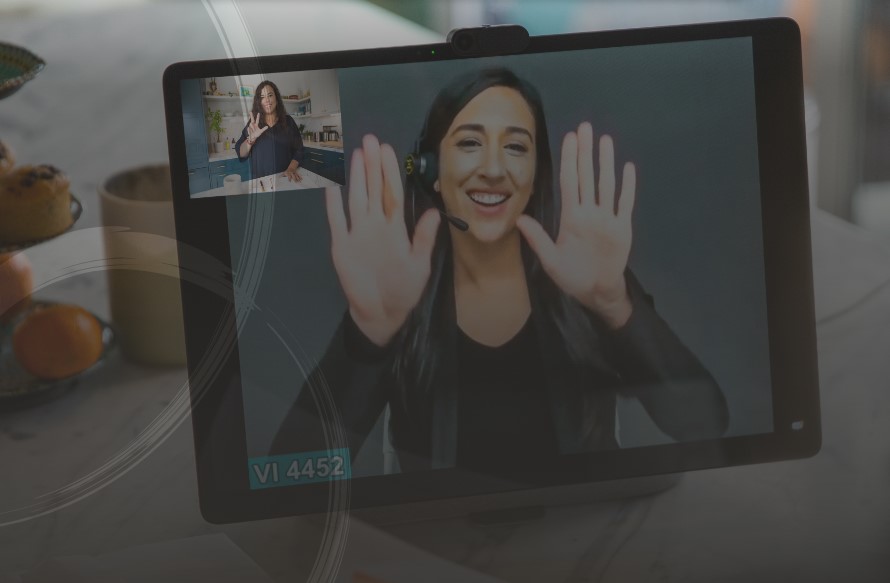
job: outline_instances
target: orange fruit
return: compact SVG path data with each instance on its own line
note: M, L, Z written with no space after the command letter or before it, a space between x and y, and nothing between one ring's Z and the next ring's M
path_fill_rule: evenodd
M9 254L0 254L0 323L7 322L29 305L33 284L33 277L30 263L23 253L11 253Z
M54 305L48 307L37 309L26 317L16 328L13 334L13 348L17 359L24 369L38 378L50 380L62 379L78 373L88 368L98 360L103 350L102 327L94 316L82 308L69 305Z

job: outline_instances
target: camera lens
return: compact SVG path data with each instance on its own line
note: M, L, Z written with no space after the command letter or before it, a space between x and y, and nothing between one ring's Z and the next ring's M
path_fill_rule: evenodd
M474 48L476 43L473 34L468 31L464 31L454 37L454 45L457 50L463 52L469 51Z

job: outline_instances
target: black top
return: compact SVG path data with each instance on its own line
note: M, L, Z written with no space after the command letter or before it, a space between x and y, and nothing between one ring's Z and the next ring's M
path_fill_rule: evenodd
M284 116L257 139L249 154L251 170L251 179L285 172L292 159L302 165L303 157L303 143L296 122L289 116ZM242 131L240 139L235 143L235 149L239 160L245 160L240 154L241 145L248 139L247 124Z
M549 407L541 355L533 325L530 318L515 336L501 346L492 347L481 344L470 338L462 330L458 330L458 423L457 466L487 474L548 465L558 454L558 446Z
M574 357L544 307L537 286L528 286L532 309L529 321L518 335L499 348L475 345L457 327L453 298L446 302L442 311L432 314L444 340L438 348L439 367L427 386L402 387L398 375L399 356L404 349L398 336L386 347L377 346L360 331L347 311L317 367L312 371L280 427L270 450L270 455L348 447L355 457L387 405L391 406L390 432L403 472L474 466L490 475L503 476L512 463L522 471L573 454L617 448L615 410L618 395L637 398L659 428L678 442L719 438L730 421L725 398L712 376L658 315L652 301L629 270L625 275L633 309L629 320L620 330L607 330L593 322L573 348L584 360ZM496 463L489 463L484 456L499 456Z

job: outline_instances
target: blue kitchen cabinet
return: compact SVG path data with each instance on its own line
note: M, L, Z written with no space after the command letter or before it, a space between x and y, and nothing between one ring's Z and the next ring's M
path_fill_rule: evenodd
M310 171L323 176L324 156L324 150L313 148L304 148L304 154L303 167Z
M246 181L251 179L250 167L249 160L240 161L236 158L227 160L227 169L226 167L227 174L237 174L241 176L242 181Z
M225 177L229 175L236 174L240 176L243 182L251 179L249 161L240 161L236 158L229 159L211 162L209 167L210 183L210 188L216 188L223 187Z
M203 108L200 84L200 80L196 79L189 79L181 81L182 109L184 113L188 113L194 115L203 116Z
M210 176L207 167L203 167L188 170L189 180L189 189L190 193L196 193L205 191L210 189L211 185Z
M321 164L315 160L307 155L304 159L302 163L302 168L315 173L318 173L319 168Z
M312 148L306 148L304 158L303 167L329 180L343 184L345 178L344 161L344 154L341 152Z
M184 122L186 152L188 168L193 169L201 167L207 168L208 164L208 147L204 128L203 117L184 114L183 118Z
M341 184L345 183L344 155L342 152L330 151L326 151L326 156L325 158L327 170L327 174L325 177L337 183Z
M210 188L218 188L224 185L223 181L225 176L228 174L227 169L227 160L217 161L211 162L209 166L210 182Z
M207 190L210 186L211 180L209 169L207 136L204 122L203 105L199 80L195 79L182 81L181 90L185 141L190 190L191 193Z

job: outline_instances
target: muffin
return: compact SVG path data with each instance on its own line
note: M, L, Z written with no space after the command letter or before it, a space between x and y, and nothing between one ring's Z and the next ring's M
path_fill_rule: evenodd
M28 166L18 167L0 178L0 243L21 243L50 237L61 233L71 226L73 221L71 213L71 196L69 190L69 180L60 170L50 165Z
M13 167L15 163L15 158L10 148L0 139L0 177L9 172Z

